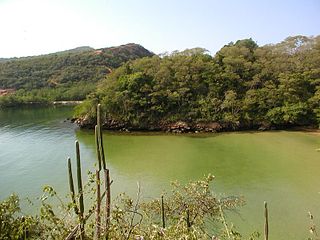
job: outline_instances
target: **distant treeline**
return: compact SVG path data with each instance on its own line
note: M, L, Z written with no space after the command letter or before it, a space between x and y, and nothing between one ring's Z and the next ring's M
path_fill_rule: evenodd
M105 80L100 83L96 92L89 95L84 103L77 108L77 116L86 122L95 121L95 107L97 102L101 103L106 115L106 128L111 123L117 123L128 128L142 128L147 129L164 126L180 121L193 125L199 123L217 123L224 129L284 127L300 125L320 125L320 36L314 37L296 36L289 37L279 44L259 46L251 39L241 40L227 44L212 57L205 49L197 48L160 56L147 57L128 62L107 76Z
M0 60L0 89L17 89L16 93L12 95L0 97L0 106L8 106L31 102L44 102L54 100L75 100L84 99L86 95L95 89L95 84L101 80L115 68L119 67L126 61L147 56L152 56L153 54L141 46L136 44L128 44L117 47L107 48L97 50L87 47L83 47L62 52L39 56L31 57L4 59Z

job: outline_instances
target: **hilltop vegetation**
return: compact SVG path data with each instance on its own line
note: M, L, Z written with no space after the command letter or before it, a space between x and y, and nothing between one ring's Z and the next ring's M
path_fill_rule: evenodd
M159 56L154 55L140 45L132 44L96 50L89 47L83 47L63 52L40 56L15 59L0 59L0 89L15 89L15 93L0 97L0 106L12 106L32 102L45 103L57 100L81 100L87 98L85 102L77 108L76 114L80 119L79 123L83 126L93 126L95 117L95 104L101 102L106 115L104 124L106 128L117 129L155 129L181 132L188 131L216 131L226 129L242 129L284 127L302 125L320 125L320 37L295 36L287 38L282 43L259 46L251 39L245 39L227 44L212 57L205 49L197 48Z
M55 100L75 100L84 99L86 95L95 89L95 84L101 80L115 68L127 61L147 56L152 56L153 54L141 46L136 44L127 44L117 47L105 48L96 50L89 47L82 47L62 52L39 56L8 59L3 59L0 63L0 89L14 89L18 90L15 95L7 96L4 98L0 98L0 105L15 104L21 102L39 102Z
M174 53L164 56L154 56L128 62L109 75L102 81L94 94L90 94L85 102L77 108L77 114L81 119L80 124L85 127L94 124L96 103L101 102L106 115L105 128L157 129L179 131L199 130L212 131L226 129L285 127L300 125L312 125L320 123L320 37L311 37L297 36L288 38L279 44L269 45L259 47L252 39L241 40L227 44L212 57L205 49L193 49Z

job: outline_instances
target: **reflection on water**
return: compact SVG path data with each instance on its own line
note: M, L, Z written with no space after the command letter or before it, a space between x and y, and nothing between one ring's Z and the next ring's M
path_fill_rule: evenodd
M0 111L0 170L1 192L0 197L2 198L8 195L12 192L16 192L23 196L35 197L40 195L42 185L47 184L55 185L60 188L64 188L65 183L60 176L65 175L65 160L68 155L73 156L72 148L75 137L75 126L64 121L71 113L71 108L37 108L33 109L27 108L21 109L9 109Z
M307 212L310 210L320 217L319 175L320 167L320 153L316 151L320 144L319 136L300 132L288 132L238 133L203 135L130 134L120 134L109 132L104 134L106 153L113 180L113 194L128 192L132 195L136 192L137 180L141 184L144 198L158 197L164 189L168 188L171 181L176 179L184 182L200 178L209 172L216 176L214 187L216 191L234 195L244 195L248 205L241 210L242 218L231 216L240 230L251 231L263 229L263 201L268 201L270 209L270 237L274 239L302 239L308 237L308 223ZM66 193L68 188L66 170L66 160L69 155L74 159L74 140L79 139L83 164L83 172L93 168L95 161L94 131L84 131L64 120L71 115L71 107L57 108L13 109L0 111L0 199L14 192L33 198L40 195L42 185L47 184L54 186L59 192Z

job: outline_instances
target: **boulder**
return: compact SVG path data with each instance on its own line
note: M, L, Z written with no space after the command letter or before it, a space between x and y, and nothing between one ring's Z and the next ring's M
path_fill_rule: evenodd
M222 128L222 126L217 122L212 122L210 123L200 123L196 124L195 128L199 131L210 132L217 132L221 130Z
M186 122L180 121L174 123L169 125L168 128L171 132L176 133L181 133L190 131L191 128Z

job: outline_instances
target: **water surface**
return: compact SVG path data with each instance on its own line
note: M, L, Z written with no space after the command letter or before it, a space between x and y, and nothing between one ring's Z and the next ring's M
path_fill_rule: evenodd
M209 173L215 174L214 189L227 195L244 195L247 205L239 211L242 216L230 216L241 232L263 231L263 201L268 201L270 212L270 239L307 239L309 222L306 213L311 210L320 219L320 197L319 193L320 153L316 151L320 146L320 136L315 134L301 132L277 131L275 132L249 132L200 135L194 134L177 135L157 134L122 134L109 132L104 134L107 158L112 177L114 179L113 190L114 195L124 191L134 195L136 191L137 181L141 184L144 198L149 199L157 197L170 185L170 181L177 180L183 182L198 179ZM83 163L83 173L92 168L95 162L95 151L93 131L80 130L74 125L64 120L72 115L72 109L68 107L48 108L31 108L0 110L0 200L16 191L20 196L34 199L41 194L41 188L45 183L54 186L62 195L66 193L68 188L66 162L68 155L74 160L74 141L79 139Z

